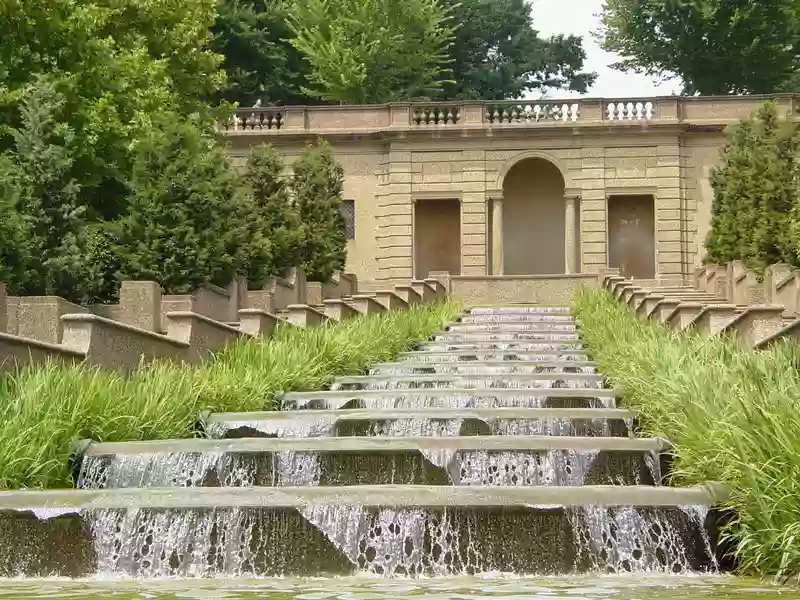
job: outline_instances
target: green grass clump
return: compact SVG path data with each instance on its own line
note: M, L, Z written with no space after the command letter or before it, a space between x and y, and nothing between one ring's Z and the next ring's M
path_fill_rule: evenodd
M575 310L585 341L600 369L624 395L626 404L639 410L642 429L648 434L668 437L676 446L675 476L680 484L695 484L714 479L731 485L733 495L727 505L735 513L735 520L726 528L725 536L732 541L742 570L788 578L800 572L800 347L784 343L767 351L757 352L744 348L728 336L701 336L690 331L674 333L659 325L640 321L605 292L583 289L575 297Z
M193 367L160 362L148 365L128 376L81 365L64 366L53 363L33 366L0 377L0 488L52 488L72 486L68 463L71 445L76 439L88 438L99 441L128 441L192 437L199 410L246 411L275 409L277 392L325 389L336 376L361 373L371 363L391 360L395 355L442 328L442 321L453 317L460 308L453 302L439 302L381 315L371 315L307 330L282 325L271 339L243 341L222 350L212 361Z

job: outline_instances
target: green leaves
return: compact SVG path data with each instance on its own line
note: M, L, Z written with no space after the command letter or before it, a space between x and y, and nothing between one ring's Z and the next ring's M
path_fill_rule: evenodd
M327 142L320 141L315 145L308 145L304 152L293 164L293 174L291 183L294 200L302 230L300 241L300 263L311 281L328 281L335 271L344 269L346 257L346 240L344 222L341 212L343 169L335 159L331 147Z
M714 197L712 208L711 228L706 240L708 259L714 262L724 263L733 260L743 260L751 268L761 274L769 264L780 262L799 264L797 253L799 236L793 228L798 216L800 169L800 129L794 124L780 119L775 104L769 101L748 118L730 128L721 164L712 170L711 180Z
M294 3L289 19L289 24L293 33L291 43L302 54L309 65L308 85L303 88L304 93L319 99L347 104L380 103L424 97L440 87L449 61L448 48L452 39L449 12L440 0L302 0Z
M686 1L664 0L607 0L603 6L601 39L604 49L622 54L623 59L613 66L621 70L632 70L665 77L681 76L686 94L773 93L797 76L800 51L800 4L795 0L775 0L767 2L759 0L700 0Z

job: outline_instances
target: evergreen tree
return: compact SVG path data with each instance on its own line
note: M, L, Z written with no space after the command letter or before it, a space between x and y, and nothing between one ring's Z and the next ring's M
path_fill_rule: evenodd
M706 242L709 261L724 263L735 259L742 260L751 268L760 273L770 264L778 262L798 263L792 225L793 212L800 198L798 187L800 168L798 157L800 139L797 125L780 119L774 102L767 102L748 118L730 128L721 164L712 171L712 188L714 192L711 227Z
M344 269L346 257L346 238L343 218L341 214L343 175L343 169L335 159L330 145L324 141L320 141L315 145L309 145L293 164L292 189L301 225L300 230L300 264L310 279L317 281L328 281L335 271Z
M205 283L224 286L238 273L244 274L261 267L257 262L263 260L267 241L263 239L258 222L253 218L254 206L251 198L243 192L239 176L233 169L225 152L195 124L178 120L158 129L138 146L131 185L130 210L120 224L119 246L123 261L124 277L130 279L151 279L159 282L168 293L186 293Z
M282 157L273 146L262 144L251 149L246 165L243 178L251 193L260 224L263 229L265 237L269 239L271 254L271 262L260 271L251 272L249 276L252 284L258 287L268 275L283 275L288 268L298 265L300 260L300 238L301 232L299 216L296 205L291 201L288 184L282 174L284 162Z

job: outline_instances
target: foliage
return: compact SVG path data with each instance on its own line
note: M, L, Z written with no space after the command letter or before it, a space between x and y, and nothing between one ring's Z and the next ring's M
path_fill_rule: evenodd
M214 35L212 49L225 57L225 68L227 72L227 84L220 96L226 100L238 103L242 106L251 106L259 100L266 104L306 104L315 103L313 99L307 97L300 88L307 83L309 67L302 55L289 41L291 33L286 19L292 7L282 0L219 0L218 14L212 30Z
M452 81L443 84L435 99L450 100L498 100L518 98L527 92L549 88L565 88L585 93L597 74L580 72L586 56L579 37L558 35L548 39L540 38L533 25L531 0L450 0L452 21L455 25L454 40L449 52L452 59Z
M207 112L201 100L221 84L225 75L218 70L219 57L205 48L215 12L215 0L24 0L15 0L4 18L0 38L0 152L14 145L14 138L3 132L3 125L18 127L22 120L21 103L31 87L45 77L63 99L63 111L72 133L70 176L80 183L78 203L87 207L89 217L113 218L124 211L125 184L131 160L130 147L150 128L153 116L168 112L182 113Z
M706 242L709 260L722 263L737 259L742 260L755 271L762 272L767 265L779 262L798 264L796 239L792 231L792 218L800 199L800 130L797 125L780 119L774 102L767 102L748 118L730 128L721 164L712 171L712 187L714 192L711 226Z
M346 239L345 226L341 211L343 172L341 165L336 161L331 147L327 142L320 140L317 144L307 146L302 155L295 160L291 182L293 195L302 228L300 236L300 264L304 269L309 279L316 281L328 281L336 270L344 268L346 256Z
M195 367L163 363L146 366L128 377L107 371L81 366L29 366L15 373L0 376L0 488L40 487L47 488L70 487L72 483L67 466L72 442L83 437L105 442L192 437L199 410L208 409L216 412L266 410L274 409L277 392L321 389L329 385L335 376L360 373L371 363L388 360L441 327L442 318L451 318L459 309L454 303L436 303L379 315L368 315L340 323L309 329L279 326L273 339L243 341L221 351L214 361Z
M742 570L783 576L800 573L800 547L796 541L800 531L800 382L800 350L796 345L784 344L760 353L741 348L732 338L720 336L702 337L691 331L673 333L659 325L640 321L605 293L594 290L583 290L576 296L575 311L582 324L582 333L594 360L631 407L638 409L640 426L647 435L668 437L674 444L674 476L676 483L692 485L714 480L728 484L733 494L725 507L734 510L735 518L724 533L733 542Z
M293 3L289 22L293 35L291 42L309 64L308 85L302 88L307 95L324 100L348 104L380 103L426 97L441 86L449 59L448 48L452 40L452 29L448 11L440 0L302 0Z
M270 244L271 255L269 263L265 263L261 271L250 272L251 285L259 287L267 276L282 276L289 268L300 264L302 240L306 230L301 224L297 207L290 198L289 182L282 175L284 164L282 157L272 145L262 144L251 148L244 171L243 178L253 198L256 214Z
M4 209L0 240L0 279L6 283L10 293L28 295L59 295L78 302L90 302L109 294L106 283L109 273L100 271L113 268L113 259L100 260L98 241L102 234L91 226L87 218L88 211L80 196L81 186L72 174L77 152L75 131L62 120L66 99L46 79L42 78L26 89L20 107L21 122L19 128L8 128L13 145L0 159L0 178L3 182L0 192Z
M685 1L663 0L605 0L602 13L602 44L605 49L618 53L624 58L614 67L661 76L680 76L684 83L684 92L688 94L773 93L797 74L800 54L800 4L795 0L699 0Z
M125 278L156 280L169 293L185 293L207 282L224 286L238 273L262 269L261 261L265 261L265 242L257 219L253 220L254 208L251 198L242 191L239 175L234 171L225 152L192 121L178 121L153 130L152 135L141 141L137 149L131 184L130 210L120 223L120 250Z

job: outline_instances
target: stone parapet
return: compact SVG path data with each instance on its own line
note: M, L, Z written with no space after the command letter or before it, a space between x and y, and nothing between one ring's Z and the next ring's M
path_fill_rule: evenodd
M207 285L186 294L164 295L158 283L149 281L126 281L121 284L118 304L80 306L58 297L20 297L7 295L5 286L0 283L0 371L47 360L67 362L85 362L104 367L127 371L154 360L168 360L196 363L209 359L219 349L243 337L270 337L281 320L275 313L285 314L285 322L304 327L392 310L405 310L410 302L422 301L418 288L427 301L446 296L446 288L437 280L418 281L397 287L397 291L359 292L356 276L337 274L327 283L307 282L301 269L292 269L285 278L272 278L262 290L247 290L247 281L239 276L225 288ZM324 313L308 305L316 298Z

